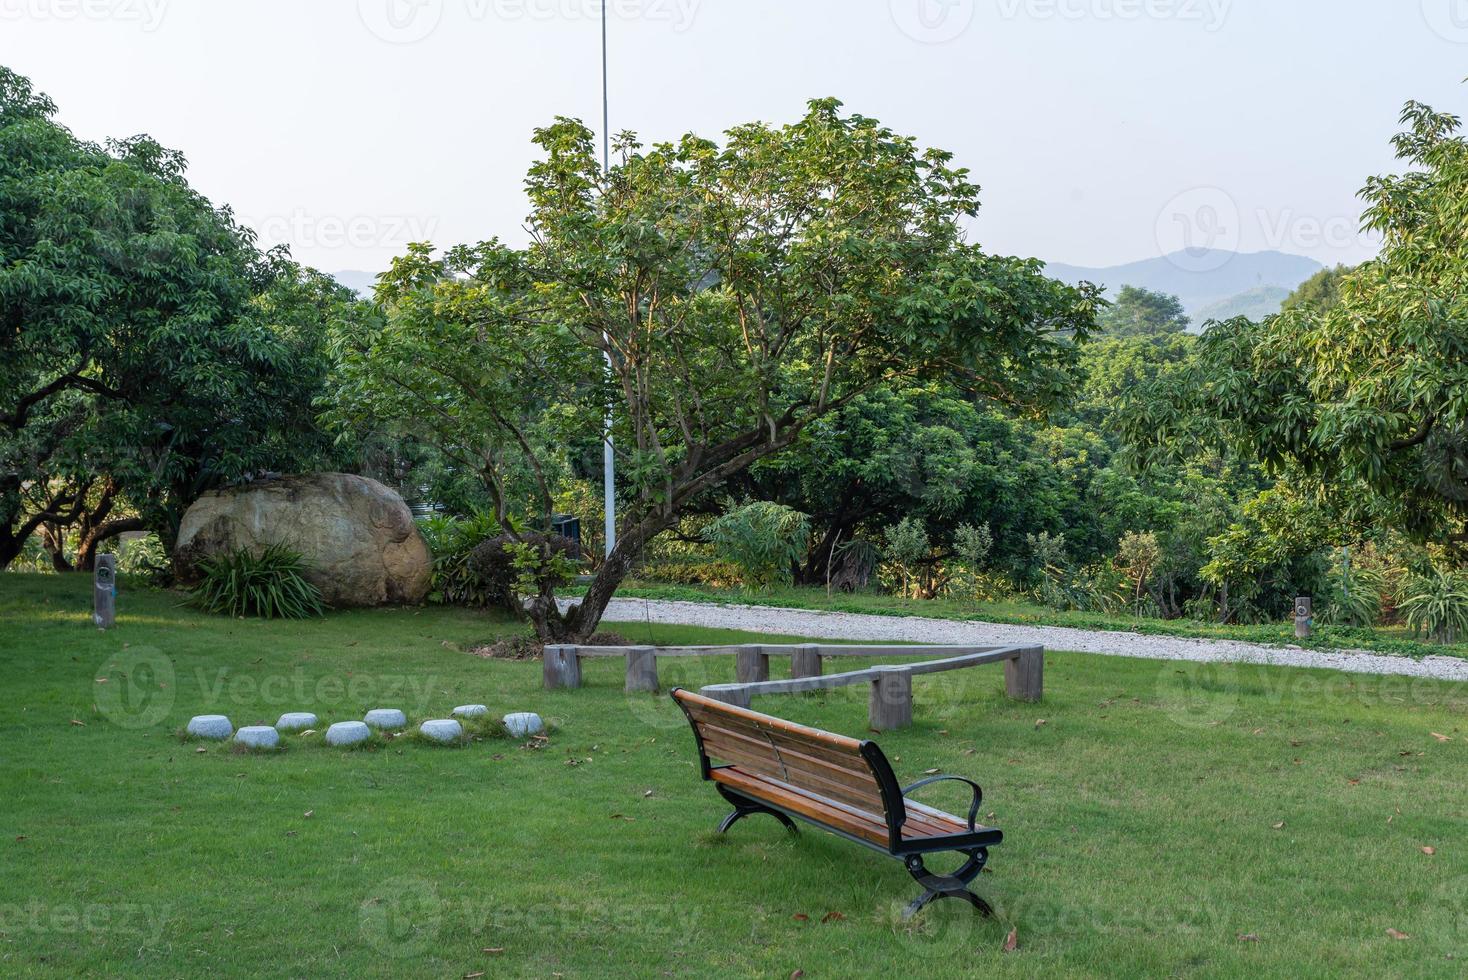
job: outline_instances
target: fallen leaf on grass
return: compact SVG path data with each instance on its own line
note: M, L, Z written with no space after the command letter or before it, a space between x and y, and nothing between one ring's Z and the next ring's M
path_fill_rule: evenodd
M206 747L201 746L196 749L196 753L206 753L207 751Z
M792 972L790 976L791 980L797 980L805 976L803 969L797 969Z
M941 774L943 770L936 768L925 770L924 775L930 776L935 775Z
M1239 934L1237 938L1242 942L1252 942L1256 943L1260 941L1258 935L1253 933L1249 933L1247 934Z
M17 835L15 839L19 842L20 841L24 841L28 839L28 835Z
M1047 719L1038 719L1035 723L1035 727L1038 728L1043 726L1047 724Z
M314 810L309 810L304 812L303 817L307 819L314 817Z
M86 727L82 721L75 719L70 720L70 725L80 727Z
M1018 948L1018 933L1016 927L1009 932L1004 941L1003 948L1003 952L1015 952Z
M1431 856L1435 855L1436 851L1435 847L1431 846L1423 846L1421 849L1422 853L1426 855Z
M483 953L491 955L499 955L505 952L505 947L489 947L481 949Z
M1411 937L1407 934L1393 928L1389 928L1385 931L1387 935L1395 940L1409 940Z
M844 920L846 918L844 914L838 911L833 911L827 913L820 921L824 924L828 924L832 922Z
M1283 820L1272 825L1272 829L1277 830L1281 830L1285 827L1285 823Z
M619 814L613 814L610 819L616 820L620 820L628 822L635 822L635 818L618 813Z
M802 913L797 913L792 916L793 920L802 922L809 921L809 915Z
M1440 742L1446 742L1453 741L1451 737L1435 732L1430 732L1431 735Z
M479 971L477 972L468 973L464 975L464 980L478 980L486 975L484 971Z

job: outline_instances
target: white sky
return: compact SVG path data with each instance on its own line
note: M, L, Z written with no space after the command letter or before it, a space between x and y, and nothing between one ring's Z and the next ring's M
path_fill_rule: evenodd
M994 251L1086 265L1108 265L1154 256L1186 244L1290 251L1328 262L1361 260L1372 248L1357 235L1358 191L1366 175L1394 169L1388 144L1402 103L1412 97L1457 112L1468 102L1468 0L610 0L612 128L634 128L650 142L691 130L711 136L740 121L793 119L810 97L832 95L927 144L952 149L983 186L984 208L972 237ZM599 0L0 0L0 62L28 76L61 105L61 120L86 139L147 133L188 156L193 183L217 202L228 202L270 242L288 241L298 259L328 271L381 268L412 239L448 244L494 237L523 241L523 175L532 155L530 131L560 113L600 123Z

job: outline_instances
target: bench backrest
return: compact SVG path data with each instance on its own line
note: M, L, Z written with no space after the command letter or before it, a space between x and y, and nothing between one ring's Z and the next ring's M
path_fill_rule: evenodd
M748 772L777 780L843 805L883 817L894 841L899 840L906 815L902 794L888 760L875 743L815 729L677 689L671 694L686 714L697 738L703 777L708 780L714 759Z

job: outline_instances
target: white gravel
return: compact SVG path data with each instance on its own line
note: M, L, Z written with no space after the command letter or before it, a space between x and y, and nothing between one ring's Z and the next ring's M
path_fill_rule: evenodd
M1126 632L1092 631L1066 627L1009 625L779 608L621 598L612 600L603 618L606 622L629 623L646 622L713 627L837 640L865 640L950 645L1044 645L1047 649L1147 659L1243 663L1329 669L1368 674L1409 676L1468 682L1468 661L1451 657L1428 657L1421 660L1352 650L1324 651L1223 640L1165 637Z

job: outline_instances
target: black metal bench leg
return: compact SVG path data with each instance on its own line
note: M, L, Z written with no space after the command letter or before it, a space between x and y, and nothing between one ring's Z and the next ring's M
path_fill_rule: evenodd
M987 861L987 848L961 852L967 856L966 863L950 875L935 874L927 870L921 855L911 855L906 858L905 864L910 874L926 889L924 894L910 904L905 913L905 918L911 918L934 901L943 898L952 898L966 900L981 914L987 917L994 917L994 911L988 903L967 888L982 870Z
M726 833L739 819L756 814L768 814L779 820L791 834L798 834L798 828L790 818L784 813L728 791L721 785L715 785L721 795L734 806L735 810L725 818L718 829L719 834Z

